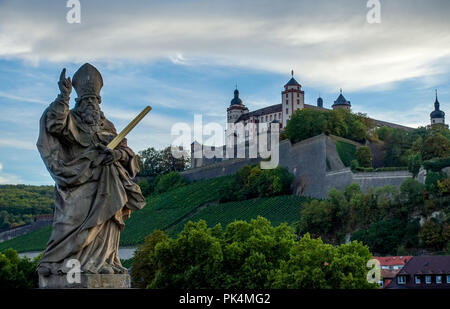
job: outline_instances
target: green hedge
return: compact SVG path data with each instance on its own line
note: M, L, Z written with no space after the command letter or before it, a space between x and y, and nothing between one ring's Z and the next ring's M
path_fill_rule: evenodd
M423 162L423 165L426 170L429 171L437 172L446 167L450 166L450 157L445 157L447 158L436 158L429 160Z
M391 167L373 168L369 168L357 167L353 170L359 172L380 172L397 171L408 171L408 167Z

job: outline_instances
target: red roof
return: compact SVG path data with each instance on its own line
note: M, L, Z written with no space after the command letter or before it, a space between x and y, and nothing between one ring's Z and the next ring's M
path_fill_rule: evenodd
M404 265L413 257L411 256L388 256L384 257L374 257L374 259L377 259L380 263L381 266L387 266Z

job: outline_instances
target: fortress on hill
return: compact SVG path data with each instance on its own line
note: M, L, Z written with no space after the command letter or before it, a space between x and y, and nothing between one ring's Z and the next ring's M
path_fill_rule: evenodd
M334 136L327 136L323 134L294 144L287 140L281 141L279 147L279 165L287 168L295 175L294 189L295 193L318 198L325 198L332 187L342 190L351 183L358 183L364 191L371 187L377 188L387 185L399 186L405 179L411 177L410 173L406 171L361 173L355 173L343 164L337 152L335 141L341 140L359 147L363 145L353 141ZM291 78L285 85L281 93L281 103L262 108L251 112L240 99L238 88L234 92L234 96L227 110L227 130L238 124L255 124L255 128L260 124L279 124L280 132L284 130L293 113L298 110L309 109L330 110L324 106L323 98L319 97L316 105L305 104L303 87L296 81L293 72ZM191 169L182 172L183 176L189 180L207 179L232 174L244 166L260 162L262 158L249 158L248 153L249 144L248 137L249 131L245 131L244 145L246 158L226 158L226 145L217 150L224 155L217 157L195 157L194 152L207 148L210 152L213 147L205 145L201 145L194 141L191 146ZM430 114L430 127L436 124L445 125L445 113L441 110L436 91L435 109ZM351 103L343 96L342 89L331 107L332 110L341 109L351 111ZM378 128L384 126L410 131L414 128L375 119L371 119ZM419 180L423 181L424 175L422 171L419 175ZM234 150L236 154L236 144Z

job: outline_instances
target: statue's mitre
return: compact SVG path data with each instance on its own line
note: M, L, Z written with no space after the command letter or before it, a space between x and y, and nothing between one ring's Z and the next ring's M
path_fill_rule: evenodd
M83 64L73 76L72 84L76 91L79 99L85 96L90 95L100 96L100 91L103 85L103 80L101 75L99 71L95 67L88 63Z

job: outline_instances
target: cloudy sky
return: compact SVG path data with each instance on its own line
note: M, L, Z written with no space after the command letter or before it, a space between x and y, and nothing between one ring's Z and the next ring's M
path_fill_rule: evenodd
M100 70L104 80L102 109L120 131L145 105L151 105L153 110L128 138L130 146L137 152L150 146L161 148L169 145L174 138L170 135L171 126L177 122L193 123L194 114L202 114L204 122L226 123L226 112L236 83L246 106L251 110L280 103L283 85L289 80L291 69L303 87L306 103L314 105L319 94L323 97L325 106L330 107L342 88L346 98L351 101L353 111L367 113L370 117L415 127L428 124L434 101L434 89L438 88L442 111L450 112L450 18L450 0L381 0L381 24L367 23L367 0L317 1L221 0L109 1L81 0L81 24L69 24L65 18L69 9L65 0L45 1L0 0L0 183L53 184L40 158L35 146L38 133L38 120L46 106L58 95L57 81L62 68L66 67L70 77L82 63L89 62Z

